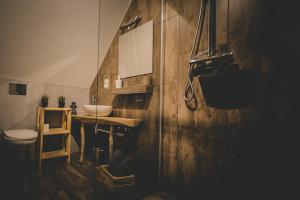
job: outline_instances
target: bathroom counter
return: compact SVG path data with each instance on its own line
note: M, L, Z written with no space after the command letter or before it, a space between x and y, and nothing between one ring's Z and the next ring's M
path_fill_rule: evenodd
M107 125L126 126L131 127L135 127L139 126L142 121L143 120L127 118L113 117L97 117L97 119L93 116L81 115L72 115L72 117L74 120L78 120L82 122L88 122L95 123L97 121L98 124Z
M114 126L119 126L136 127L140 125L142 121L143 120L127 118L113 117L98 117L83 115L72 115L73 120L78 120L81 124L80 132L81 136L80 155L80 162L83 162L84 155L85 141L85 134L84 125L87 123L96 123L102 125L108 125L110 126L110 130L105 130L99 129L97 130L101 132L105 132L109 133L109 157L111 160L113 148L113 132ZM96 159L97 161L98 157L100 149L97 149L96 154Z

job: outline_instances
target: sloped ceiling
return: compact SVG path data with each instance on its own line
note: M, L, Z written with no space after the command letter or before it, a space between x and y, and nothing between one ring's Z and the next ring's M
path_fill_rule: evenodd
M1 30L0 41L0 77L24 81L32 81L87 88L89 88L97 72L97 68L99 9L99 0L26 0L22 1L18 0L0 0L0 26ZM100 63L101 63L107 51L129 5L130 0L100 0L100 17L101 21L100 34Z

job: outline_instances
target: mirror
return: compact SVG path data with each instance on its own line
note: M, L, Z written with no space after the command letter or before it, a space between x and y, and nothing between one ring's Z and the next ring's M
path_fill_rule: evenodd
M119 58L118 73L121 78L125 78L135 76L152 73L153 58L153 19L137 28L124 34L119 37Z

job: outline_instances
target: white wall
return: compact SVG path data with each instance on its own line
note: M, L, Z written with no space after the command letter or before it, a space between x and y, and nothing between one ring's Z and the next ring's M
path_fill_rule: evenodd
M27 88L28 92L26 96L20 96L8 95L8 83L15 80L12 80L0 78L0 92L1 96L0 101L0 127L2 130L6 130L14 128L24 128L35 129L35 110L38 104L39 99L44 92L44 85L40 84L28 83Z
M8 95L8 86L10 82L16 82L16 80L0 78L0 92L1 96L0 101L0 128L3 130L23 128L35 129L35 125L36 107L38 106L40 99L43 94L47 94L50 98L49 99L49 107L57 107L57 97L63 95L66 97L66 107L69 107L72 101L75 101L78 105L78 109L77 109L79 113L84 113L82 105L89 103L89 89L66 86L57 85L51 84L40 84L33 82L27 82L29 81L22 82L27 84L27 96L17 95Z
M0 0L0 26L1 30L0 41L0 77L23 80L89 88L93 81L97 71L98 36L99 16L99 1L100 1L101 20L100 25L100 64L104 58L122 19L129 5L130 0L21 0Z
M17 0L0 0L0 25L1 29L0 44L0 53L1 57L0 62L0 71L1 77L31 81L36 81L64 85L83 87L88 88L96 72L98 32L98 17L99 13L98 0Z
M129 5L130 0L1 0L0 3L0 26L1 30L0 39L0 78L1 82L0 99L0 129L34 127L35 119L33 114L41 95L46 94L50 96L50 104L56 106L56 100L57 96L64 95L67 99L67 106L71 100L76 101L79 107L89 102L89 96L88 91L97 72L98 35L99 15L99 1L100 1L101 11L100 43L101 50L100 59L104 57L110 45L122 19ZM28 92L27 96L8 96L8 84L10 80L28 83Z
M82 113L82 105L89 103L89 89L97 72L98 36L99 14L99 1L101 6L100 49L100 61L102 61L110 45L122 19L129 5L129 0L1 0L0 3L0 56L0 130L14 129L19 128L27 128L34 129L35 125L35 110L42 95L47 94L50 98L50 106L57 106L56 102L56 98L61 95L66 96L66 106L70 105L71 101L76 101L78 106L79 113ZM16 82L27 83L27 96L22 96L8 95L8 85L11 81Z
M131 2L131 0L100 0L100 38L99 36L100 49L99 60L101 64L103 60L104 59L109 48L116 34L125 14L126 14L128 8Z
M42 95L46 94L50 96L50 106L56 106L56 98L61 95L66 96L67 102L66 106L70 106L70 101L76 101L78 106L89 103L89 90L90 80L96 72L98 32L99 0L42 0L0 0L0 25L1 29L0 40L0 113L0 129L30 128L34 130L35 124L35 110ZM24 82L28 84L27 92L27 96L20 96L8 95L8 84L11 80L18 82Z

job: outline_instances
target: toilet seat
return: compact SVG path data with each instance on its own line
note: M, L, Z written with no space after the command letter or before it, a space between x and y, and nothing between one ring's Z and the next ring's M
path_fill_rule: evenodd
M17 144L31 144L35 143L36 139L38 135L38 133L32 130L26 129L20 129L16 130L12 130L4 131L4 139L10 142L10 143Z

